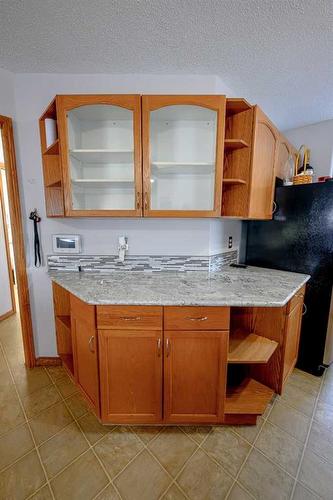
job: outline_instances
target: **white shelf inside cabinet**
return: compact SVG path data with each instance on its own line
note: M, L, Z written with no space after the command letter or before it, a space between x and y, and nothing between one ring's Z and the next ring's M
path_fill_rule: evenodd
M131 163L133 160L134 150L126 150L104 149L71 149L69 152L71 156L80 161L84 163L117 163Z
M99 186L126 183L134 183L134 180L128 179L72 179L72 183L76 185L89 186Z
M206 162L152 162L152 165L157 167L160 168L171 166L214 166L215 164L216 163Z

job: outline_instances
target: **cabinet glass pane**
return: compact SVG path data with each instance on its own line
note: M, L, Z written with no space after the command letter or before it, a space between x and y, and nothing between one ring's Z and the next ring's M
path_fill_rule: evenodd
M69 155L73 206L73 210L133 210L135 206L134 154L133 111L118 106L110 105L84 105L68 112Z
M150 119L151 163L151 209L156 210L214 210L214 204L217 118L217 112L199 106L183 105L175 105L161 108L151 112Z

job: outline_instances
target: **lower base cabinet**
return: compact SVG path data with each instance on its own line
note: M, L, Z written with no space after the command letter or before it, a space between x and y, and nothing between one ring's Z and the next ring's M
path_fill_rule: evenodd
M124 330L99 330L100 374L101 402L101 417L104 422L125 423L157 423L162 421L162 332L158 331Z
M171 423L217 423L223 421L223 411L226 389L226 368L228 348L228 331L165 331L164 336L164 412L165 421Z

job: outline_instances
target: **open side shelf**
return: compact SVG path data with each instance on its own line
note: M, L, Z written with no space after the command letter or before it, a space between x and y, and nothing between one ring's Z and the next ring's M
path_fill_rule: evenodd
M241 185L245 185L248 183L245 180L236 178L224 178L222 182L227 185L233 185L237 184Z
M238 414L239 415L258 415L263 414L274 393L274 391L262 384L250 378L245 378L238 386L228 386L227 389L225 405L225 414L230 415Z
M46 155L58 155L59 153L59 139L56 139L44 152L43 154Z
M259 363L263 364L267 363L279 345L278 342L269 339L255 334L239 330L231 334L230 333L229 346L228 363L241 364L254 363L258 364Z
M225 139L224 146L225 146L225 150L230 151L244 148L249 147L249 144L245 141L241 139Z
M251 109L252 107L245 99L239 98L228 98L226 102L226 112L227 116L233 115Z
M58 319L65 327L66 328L70 330L71 328L71 320L69 315L58 315L57 317Z

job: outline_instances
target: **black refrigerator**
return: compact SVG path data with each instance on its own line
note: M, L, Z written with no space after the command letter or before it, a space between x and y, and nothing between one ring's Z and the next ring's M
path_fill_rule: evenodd
M277 207L272 221L246 221L246 264L283 270L309 274L311 278L307 285L305 297L306 312L303 317L300 342L299 356L297 365L300 369L320 376L324 369L324 354L330 309L333 279L333 181L294 186L282 186L276 188L275 197Z

